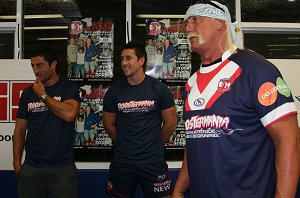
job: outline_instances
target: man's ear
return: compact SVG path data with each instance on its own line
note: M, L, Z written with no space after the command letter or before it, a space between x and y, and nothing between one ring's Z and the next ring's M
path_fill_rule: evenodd
M140 64L143 65L144 65L145 61L145 57L141 57L139 60Z
M57 64L57 61L56 60L52 61L52 62L50 66L56 68Z
M216 24L217 30L222 30L220 29L226 28L226 22L223 20L221 20L217 19L217 23Z

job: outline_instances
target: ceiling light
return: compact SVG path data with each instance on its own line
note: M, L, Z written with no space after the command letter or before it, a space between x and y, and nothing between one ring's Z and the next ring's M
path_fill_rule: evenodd
M53 40L66 40L69 38L65 37L56 37L58 38L52 37L54 38L38 38L36 39L42 41Z
M270 47L296 47L300 46L299 44L270 44L266 46Z
M184 18L185 15L170 15L154 14L139 14L135 16L138 18Z
M57 29L68 29L68 26L38 26L36 27L24 27L24 30L42 30Z
M27 19L35 19L50 18L65 18L60 14L46 14L42 15L25 15L24 18ZM0 19L16 19L16 16L14 15L12 16L0 16Z
M276 48L273 49L269 49L269 51L284 51L286 49L279 49L281 48L275 49Z

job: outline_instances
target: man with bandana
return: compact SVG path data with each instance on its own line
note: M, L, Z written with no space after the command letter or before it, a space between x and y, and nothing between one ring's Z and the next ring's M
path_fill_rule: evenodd
M295 197L299 176L299 146L297 140L299 136L296 108L290 91L277 68L263 57L252 51L237 48L234 44L235 34L235 28L233 24L227 7L215 1L206 1L202 3L197 3L188 8L185 16L186 28L191 51L199 53L202 63L199 68L186 83L184 93L184 114L186 130L186 149L182 166L172 196L174 198L184 197L184 192L188 190L191 198L275 198L288 198Z

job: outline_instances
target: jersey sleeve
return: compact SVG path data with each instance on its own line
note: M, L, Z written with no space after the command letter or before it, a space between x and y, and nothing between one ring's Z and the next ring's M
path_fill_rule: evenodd
M293 99L292 94L288 86L284 80L279 70L273 64L266 60L261 60L254 66L254 70L248 76L248 82L253 83L252 89L254 92L253 97L255 108L259 116L262 123L265 127L291 114L295 114L297 113L295 104Z
M28 91L26 90L25 89L22 93L21 97L19 101L19 104L17 113L16 117L22 119L27 119L27 107L25 98L28 98L26 97L28 94L27 95Z
M80 102L79 89L79 85L78 87L77 83L70 81L69 81L66 79L68 81L66 89L67 91L65 93L63 100L73 99L79 102Z
M174 98L173 95L170 90L166 85L162 84L161 83L161 87L159 93L160 91L160 97L159 108L160 110L164 110L169 108L175 106Z
M103 102L103 111L112 113L116 113L117 111L116 103L115 100L117 95L116 94L117 92L115 90L115 86L113 86L109 87L109 88L105 94Z

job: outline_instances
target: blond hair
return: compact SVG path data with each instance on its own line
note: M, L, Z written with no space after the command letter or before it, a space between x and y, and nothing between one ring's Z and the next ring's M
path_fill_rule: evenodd
M237 47L234 44L232 37L231 28L230 30L230 26L227 21L226 23L225 21L226 27L226 32L224 32L226 35L226 46L227 44L226 48L230 50L231 53L236 53L236 51Z

